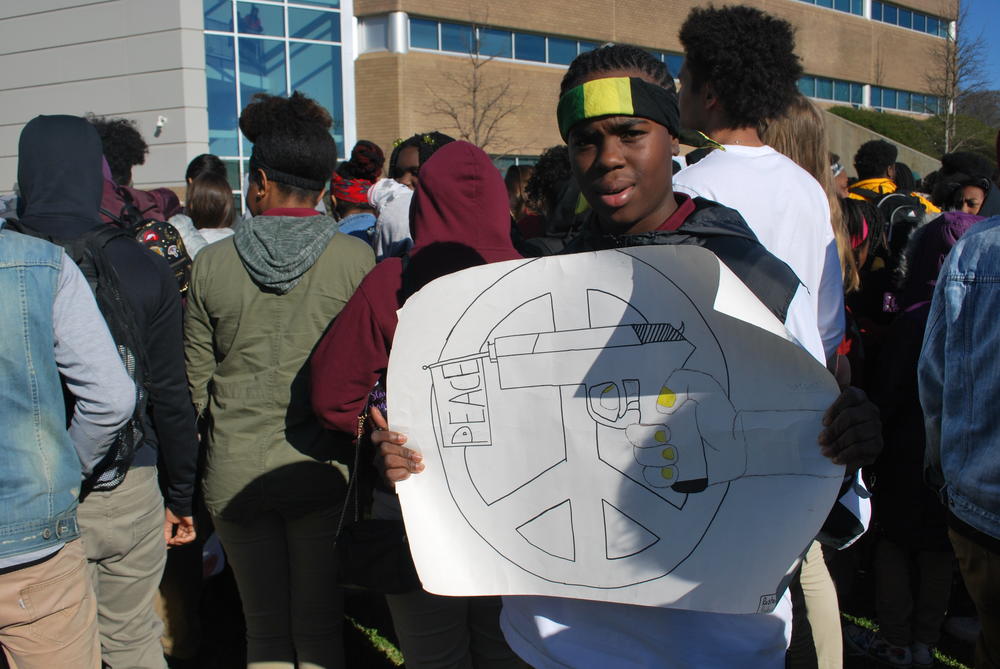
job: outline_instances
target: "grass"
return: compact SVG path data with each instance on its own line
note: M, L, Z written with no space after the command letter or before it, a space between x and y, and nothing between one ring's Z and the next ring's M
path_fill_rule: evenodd
M352 617L347 616L347 621L359 632L367 638L373 648L380 653L394 666L398 667L404 665L404 659L402 654L398 648L388 639L383 636L377 628L373 627L368 627L362 624Z
M846 613L842 613L842 618L849 622L869 630L877 631L878 627L873 621L867 618L855 616ZM973 669L951 657L950 657L935 649L934 652L935 659L944 666L959 669ZM846 665L846 657L845 659L845 667Z

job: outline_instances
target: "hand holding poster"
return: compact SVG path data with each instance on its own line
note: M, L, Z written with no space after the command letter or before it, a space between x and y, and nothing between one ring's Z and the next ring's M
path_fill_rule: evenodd
M660 246L491 264L449 275L424 286L401 310L389 367L388 393L393 428L409 435L408 446L422 451L426 471L398 484L412 553L425 589L445 595L538 594L735 613L765 611L773 607L787 570L815 536L834 501L844 471L821 455L816 441L823 412L838 394L831 375L789 338L783 326L712 253L696 247Z

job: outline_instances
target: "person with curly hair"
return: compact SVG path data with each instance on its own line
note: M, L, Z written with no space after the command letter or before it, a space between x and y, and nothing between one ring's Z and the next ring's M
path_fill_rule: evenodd
M877 197L898 191L910 193L912 189L902 188L896 183L898 148L886 140L879 139L866 142L860 146L854 157L854 165L859 180L851 186L849 195L851 199L866 199L877 202ZM916 193L912 193L929 213L940 213L940 209L930 201ZM909 182L913 182L911 173Z
M336 220L315 210L324 193L337 156L329 112L297 91L288 98L260 94L241 112L240 128L253 145L249 163L250 181L247 204L254 217L241 223L232 236L203 248L193 265L185 324L187 370L192 400L208 426L203 444L207 453L203 482L204 500L235 575L247 622L247 656L249 668L343 668L342 595L336 583L335 536L346 493L346 482L339 468L331 466L345 444L323 429L310 405L307 361L312 350L374 264L372 249L352 236L338 233Z
M433 131L425 133L418 133L404 140L397 140L390 157L389 164L388 176L411 189L415 188L419 180L419 169L433 154L443 146L456 140L451 137L437 131Z
M807 290L796 296L809 302L808 321L796 324L806 337L802 342L817 359L832 360L844 333L844 302L841 263L831 221L830 204L822 186L806 171L763 141L759 130L770 120L782 116L799 94L796 83L802 72L790 23L749 6L693 8L680 29L680 38L685 50L685 60L679 76L681 84L679 99L682 127L707 135L719 149L674 176L675 190L713 200L738 210L765 247L793 269Z

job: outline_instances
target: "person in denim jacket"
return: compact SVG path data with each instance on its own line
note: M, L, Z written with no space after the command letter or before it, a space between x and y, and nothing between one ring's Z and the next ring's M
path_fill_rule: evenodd
M997 447L1000 429L996 411L991 406L1000 392L1000 365L996 354L1000 341L1000 331L996 326L996 314L1000 312L1000 215L986 220L971 228L955 245L942 267L934 293L918 371L920 398L924 410L927 441L925 456L925 480L940 492L947 506L949 532L967 588L977 608L982 626L976 649L976 668L1000 667L1000 451Z

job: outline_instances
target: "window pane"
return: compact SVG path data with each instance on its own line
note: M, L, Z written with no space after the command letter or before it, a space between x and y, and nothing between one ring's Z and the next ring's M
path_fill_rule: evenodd
M232 3L228 0L203 0L204 16L204 26L205 30L215 30L231 32L233 28L232 21Z
M843 101L845 102L850 101L850 86L849 82L837 81L834 87L834 99L838 101Z
M315 100L329 111L333 119L332 134L337 143L339 153L344 156L350 148L344 146L344 120L342 90L341 50L340 46L314 44L292 43L290 47L291 73L292 90L299 90Z
M833 0L817 0L816 4L819 6L828 8L832 8L834 5Z
M938 36L947 37L949 33L949 23L940 19L938 22Z
M852 4L851 11L854 14L859 16L863 15L863 0L852 0Z
M845 12L851 12L851 4L850 0L835 0L834 4L834 8L840 11Z
M438 43L438 23L434 21L422 19L410 19L409 23L410 37L410 47L432 49L436 50L439 48Z
M904 110L909 110L910 106L910 94L907 92L900 91L897 96L897 105L899 109Z
M548 62L560 64L569 64L577 56L577 45L575 41L556 38L548 38Z
M579 41L579 53L584 53L596 49L598 45L593 42Z
M302 4L336 8L340 7L340 0L291 0L298 4Z
M882 20L883 12L883 6L881 2L874 0L872 3L872 10L871 8L872 15L871 19L880 21Z
M677 78L684 61L683 56L675 54L666 54L665 59L666 64L671 75L675 78Z
M924 113L925 111L925 103L923 95L915 94L911 94L911 100L910 109L915 112Z
M473 52L473 35L471 26L446 23L441 23L441 50L469 54Z
M232 159L228 160L222 160L226 168L227 180L232 190L238 191L242 191L242 183L241 179L238 159Z
M802 95L809 97L815 97L815 80L813 77L805 76L798 80L798 87Z
M540 62L545 62L545 37L538 35L527 34L521 33L515 33L515 57L519 59Z
M816 97L828 100L833 100L833 80L822 78L817 78L816 89Z
M512 33L509 31L493 29L479 28L479 54L489 57L495 57L512 58Z
M218 155L238 155L237 135L238 119L234 48L232 37L213 35L205 35L207 102L209 137L209 152Z
M921 13L915 12L913 16L913 29L923 32L926 32L927 26L926 24L927 20L927 16Z
M851 84L851 101L853 104L860 105L863 103L863 86L859 84Z
M900 8L898 12L898 24L902 27L908 28L912 28L913 22L913 13L909 10Z
M283 41L246 38L239 38L240 64L240 88L241 102L245 106L250 102L254 94L260 92L276 95L286 95L285 50Z
M284 37L284 21L283 10L280 6L254 4L243 2L237 4L238 18L238 28L240 33L249 34L266 35Z
M882 98L883 106L887 108L891 108L893 109L897 108L897 91L890 89L884 89Z
M892 5L884 5L883 10L883 21L887 23L893 24L897 24L897 8Z
M340 14L336 12L327 12L323 11L288 8L289 36L300 38L336 42L340 42Z

